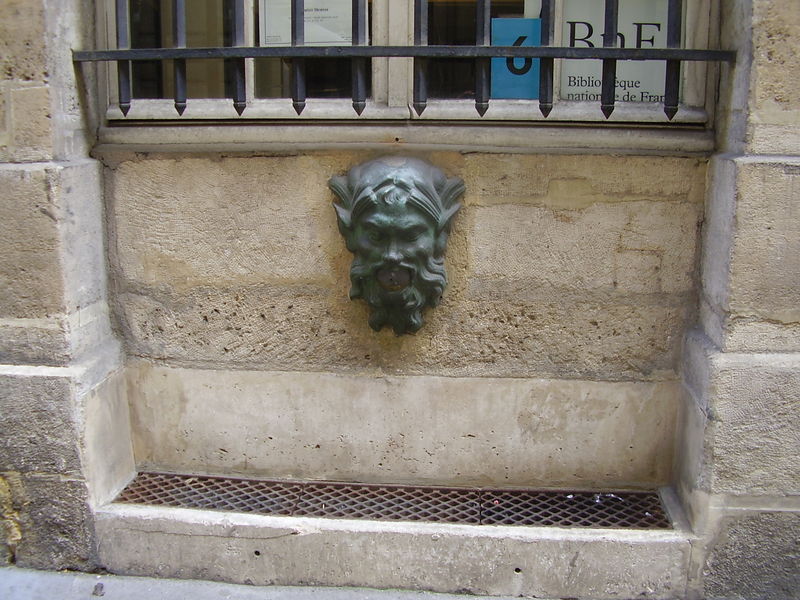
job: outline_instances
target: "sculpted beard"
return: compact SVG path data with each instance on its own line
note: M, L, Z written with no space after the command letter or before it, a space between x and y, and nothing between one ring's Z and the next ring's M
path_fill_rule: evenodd
M431 257L423 264L402 263L398 266L406 269L410 272L410 284L401 290L391 291L384 289L378 282L377 272L386 265L378 261L371 263L357 255L353 261L350 272L351 284L350 299L363 298L371 308L369 324L374 330L380 330L387 322L398 335L419 330L423 324L422 311L426 305L433 307L438 305L447 282L444 260Z

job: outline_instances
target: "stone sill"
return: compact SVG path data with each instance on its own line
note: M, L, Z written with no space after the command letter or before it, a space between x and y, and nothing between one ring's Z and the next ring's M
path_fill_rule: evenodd
M205 122L201 121L167 122L128 121L101 128L94 153L101 156L110 151L157 152L302 152L326 150L349 150L390 152L441 151L528 154L554 153L571 154L610 154L688 156L708 156L715 150L714 132L698 126L682 125L669 128L651 124L523 123L515 122L484 123L449 121L346 122L342 121L324 122L306 120L291 122Z

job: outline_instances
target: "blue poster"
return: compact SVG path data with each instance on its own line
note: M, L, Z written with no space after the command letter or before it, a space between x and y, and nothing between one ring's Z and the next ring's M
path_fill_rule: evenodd
M537 99L539 95L539 59L525 58L492 58L491 77L491 97L497 99ZM494 18L492 21L491 42L493 46L539 46L541 41L541 20L524 18Z

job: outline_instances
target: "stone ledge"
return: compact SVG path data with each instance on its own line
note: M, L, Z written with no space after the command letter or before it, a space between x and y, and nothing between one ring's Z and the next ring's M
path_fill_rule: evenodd
M101 564L112 573L215 580L263 585L316 585L396 588L491 595L518 595L610 599L641 598L664 599L681 597L685 590L690 548L687 535L675 532L576 530L549 528L400 523L228 514L210 511L116 505L110 505L97 512L98 553Z

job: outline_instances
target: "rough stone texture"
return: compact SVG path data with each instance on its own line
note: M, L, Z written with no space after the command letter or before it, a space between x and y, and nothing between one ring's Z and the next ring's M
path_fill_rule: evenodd
M88 504L88 495L85 483L80 480L53 474L32 474L0 473L0 477L7 481L11 490L14 510L17 515L21 537L15 549L15 561L18 566L45 569L60 569L91 570L95 565L93 541L93 520Z
M128 388L137 465L180 472L234 473L286 478L469 485L570 486L586 487L641 486L652 487L666 483L670 475L677 390L673 383L600 383L585 381L472 378L344 376L316 373L281 373L164 368L139 361L129 368Z
M774 2L767 0L755 0L753 4L753 85L751 91L753 107L750 117L750 144L752 151L757 153L800 154L800 137L796 125L800 120L800 81L786 74L800 71L800 57L792 50L800 34L800 6L795 2Z
M82 444L84 471L94 505L100 505L113 499L136 473L131 440L131 426L123 371L119 370L111 375L99 386L90 392L85 398L83 412L85 416Z
M63 306L63 285L59 267L59 239L57 225L57 201L51 193L48 174L41 169L5 167L0 169L0 188L2 196L0 203L0 221L3 225L4 234L0 242L0 316L8 318L37 318L57 314Z
M5 86L5 91L7 95L10 114L9 143L10 158L16 162L31 161L42 161L50 159L53 155L53 140L52 115L50 88L46 86Z
M800 357L796 355L774 355L719 355L716 359L716 372L712 374L711 395L714 418L713 437L713 491L722 493L787 495L800 493L800 463L797 459L797 450L800 446Z
M612 379L669 377L674 368L680 335L690 309L696 234L705 164L694 159L654 158L485 156L488 167L471 155L438 154L427 157L453 174L468 178L465 213L456 222L447 257L450 282L442 309L428 313L428 324L416 337L399 340L386 333L376 335L367 328L364 305L347 301L349 256L337 231L326 181L366 155L322 154L293 157L116 159L110 163L110 209L118 316L130 352L147 357L252 368L367 371L375 367L391 372L525 376L534 373ZM516 249L506 245L512 233L532 242ZM527 262L541 250L546 254L532 270ZM580 164L588 165L593 179L579 173ZM557 245L547 253L548 239Z
M800 161L789 163L740 162L738 174L736 222L737 226L730 273L731 282L730 309L737 317L754 317L795 327L800 323L800 288L795 277L800 270ZM798 338L791 350L800 350L800 338Z
M44 82L48 77L45 56L45 15L43 3L39 1L27 0L3 0L0 4L0 79Z
M720 156L712 161L712 190L707 211L702 264L704 296L702 319L707 333L721 349L736 352L783 352L800 350L800 290L796 283L796 275L800 270L800 215L797 208L800 197L800 161L793 159L773 160L758 160L752 157Z
M0 364L38 364L63 365L67 363L70 356L68 338L63 322L59 319L1 319L0 324Z
M80 470L80 459L78 451L76 427L70 378L63 377L22 376L0 375L0 470L27 472L76 472Z
M103 237L102 203L99 197L101 169L98 162L86 160L67 163L48 163L18 167L0 167L0 183L4 198L0 208L4 232L0 265L0 358L5 363L64 365L68 359L92 353L99 339L110 336L110 322L106 305L106 279Z
M694 243L698 228L699 206L687 203L633 202L594 204L579 210L555 210L551 208L526 205L505 205L476 208L470 212L470 261L473 277L495 279L514 283L536 298L550 297L568 292L586 294L605 292L610 295L665 294L685 293L691 291L695 266Z
M787 600L800 598L800 513L785 512L781 513L764 513L745 516L732 516L722 521L720 534L710 551L704 572L706 599L711 600Z
M115 573L206 579L266 585L317 585L398 588L491 595L564 598L573 597L604 599L654 598L670 599L682 596L686 585L685 573L689 552L688 540L676 532L571 530L530 527L476 526L311 519L216 513L204 511L113 505L98 513L98 552L102 566Z

